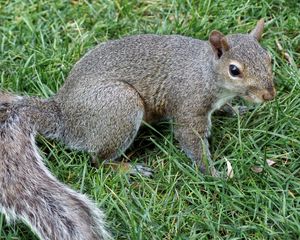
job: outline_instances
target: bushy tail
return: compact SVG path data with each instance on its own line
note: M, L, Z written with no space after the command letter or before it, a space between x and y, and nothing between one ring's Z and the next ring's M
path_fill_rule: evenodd
M42 239L73 240L112 239L105 229L102 212L87 198L83 195L72 190L68 187L57 180L48 170L43 163L34 140L35 135L35 131L33 127L25 114L13 107L11 96L3 102L3 95L0 102L0 211L6 215L7 220L13 219L20 219L30 226L35 233Z

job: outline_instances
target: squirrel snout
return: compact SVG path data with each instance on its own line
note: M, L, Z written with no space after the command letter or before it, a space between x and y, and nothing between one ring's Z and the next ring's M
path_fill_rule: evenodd
M272 88L269 88L265 91L263 92L262 96L263 100L268 101L273 100L276 95L276 91L274 87L270 87Z

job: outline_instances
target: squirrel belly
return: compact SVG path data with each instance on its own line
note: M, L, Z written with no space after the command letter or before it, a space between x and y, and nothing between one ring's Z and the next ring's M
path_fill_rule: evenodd
M53 239L79 240L110 239L110 235L106 231L102 212L85 196L72 190L67 186L58 181L48 170L43 163L34 140L35 134L35 129L21 107L11 102L0 102L0 207L0 212L4 213L8 221L13 220L22 220L42 239L48 240ZM17 97L10 97L13 99L22 99ZM4 98L0 96L0 101Z

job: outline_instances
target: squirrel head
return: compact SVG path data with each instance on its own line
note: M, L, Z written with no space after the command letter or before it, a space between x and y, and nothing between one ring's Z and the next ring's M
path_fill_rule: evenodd
M209 42L215 55L213 62L214 67L218 77L218 84L223 88L249 101L259 103L273 99L276 94L273 81L271 58L270 54L266 50L260 46L259 41L263 32L264 24L264 20L260 19L257 24L250 34L235 34L226 36L220 32L215 30L210 33Z

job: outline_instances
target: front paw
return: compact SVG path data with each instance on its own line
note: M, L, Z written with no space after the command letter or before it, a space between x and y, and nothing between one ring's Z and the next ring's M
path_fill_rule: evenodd
M201 164L200 169L200 171L204 174L214 177L214 178L223 179L231 178L230 173L229 175L228 170L226 175L226 172L219 171L213 166L206 166L203 164Z
M250 109L246 106L239 105L235 106L229 105L231 104L226 104L219 110L218 110L216 114L222 116L235 117L233 116L239 115L243 115L247 113Z
M231 163L226 159L228 158L225 158L226 166L227 166L227 170L226 174L225 172L220 172L214 168L214 166L211 167L210 170L211 175L214 177L222 179L229 179L233 178L234 175L233 170Z
M226 179L227 177L226 173L224 172L223 172L216 170L216 169L215 167L211 167L209 171L210 171L210 175L215 178L222 179Z
M249 107L240 105L239 105L237 106L232 107L232 108L235 113L236 114L243 115L250 111Z

